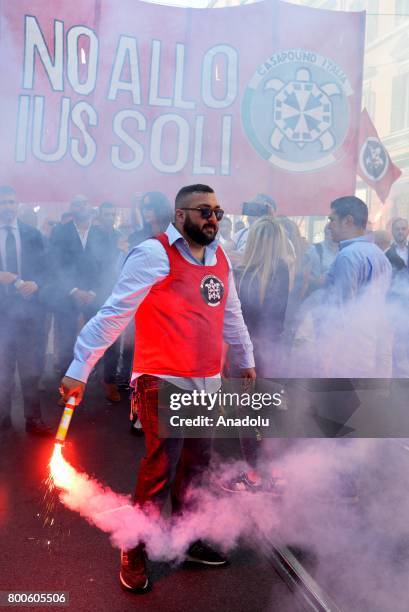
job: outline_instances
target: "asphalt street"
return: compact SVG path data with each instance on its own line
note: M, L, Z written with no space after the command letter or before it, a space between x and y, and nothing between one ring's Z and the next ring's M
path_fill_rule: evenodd
M119 550L112 546L107 535L87 523L81 516L65 508L57 498L44 498L47 491L45 483L53 442L28 436L24 431L22 409L17 390L13 412L14 430L0 434L0 591L65 592L69 594L69 611L121 611L136 608L143 611L257 611L267 610L297 612L300 606L269 562L257 551L240 548L232 552L229 567L214 569L183 565L172 567L165 563L150 563L150 570L153 580L153 589L145 595L124 594L119 585ZM123 394L121 404L112 405L106 401L96 381L90 383L87 396L74 415L65 454L76 468L86 472L119 493L129 494L133 490L138 463L143 453L143 439L131 435L129 429L127 393ZM46 388L42 393L45 420L56 430L62 409L57 406L58 377L46 381ZM39 606L28 609L41 610Z

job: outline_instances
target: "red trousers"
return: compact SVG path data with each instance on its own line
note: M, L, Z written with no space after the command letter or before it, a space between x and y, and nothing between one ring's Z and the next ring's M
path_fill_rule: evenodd
M142 375L137 382L137 409L145 437L145 455L141 461L138 474L134 501L143 506L151 502L160 512L170 493L173 512L179 512L184 506L186 491L192 482L199 483L210 462L211 448L211 439L183 438L159 438L158 405L158 390L161 383L174 388L177 393L180 389L156 377L148 375Z

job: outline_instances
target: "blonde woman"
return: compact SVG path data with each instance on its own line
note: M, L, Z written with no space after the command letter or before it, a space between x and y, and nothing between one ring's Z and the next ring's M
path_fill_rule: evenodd
M286 233L279 221L272 217L262 217L253 224L250 229L242 262L236 273L236 283L242 307L243 315L253 343L256 367L258 378L277 378L279 374L279 367L282 357L280 349L289 292L289 263L293 259ZM257 470L257 464L260 445L255 438L241 438L241 446L244 457L249 465L249 471L241 474L229 482L223 484L223 488L233 492L263 489L262 477ZM272 481L269 477L268 486L270 490ZM235 375L234 362L231 374Z
M261 217L250 229L247 242L241 266L237 269L236 280L244 318L253 342L258 376L264 378L277 376L277 352L276 348L282 335L289 293L289 266L292 260L292 254L287 236L280 222L272 217Z

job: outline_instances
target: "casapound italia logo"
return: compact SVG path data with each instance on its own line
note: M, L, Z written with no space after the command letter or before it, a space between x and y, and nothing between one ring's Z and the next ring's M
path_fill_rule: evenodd
M344 154L342 147L349 130L351 112L350 108L353 91L347 76L339 66L329 58L306 50L294 49L275 53L258 67L247 86L243 97L241 113L244 130L249 141L258 154L275 166L289 171L304 172L321 169L338 161Z

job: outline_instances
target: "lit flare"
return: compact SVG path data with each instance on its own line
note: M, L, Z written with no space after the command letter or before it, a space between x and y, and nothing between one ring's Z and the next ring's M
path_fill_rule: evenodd
M68 491L72 490L75 480L76 471L64 458L62 454L62 445L57 442L54 446L54 450L49 464L51 476L56 487L64 489Z

